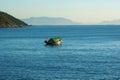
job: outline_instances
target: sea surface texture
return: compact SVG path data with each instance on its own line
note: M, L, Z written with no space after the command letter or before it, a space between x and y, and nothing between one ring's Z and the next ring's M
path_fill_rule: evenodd
M84 26L80 25L82 26L31 26L20 28L0 28L0 80L120 80L120 26L94 26L88 26ZM44 40L51 38L52 37L60 37L64 40L61 46L49 46L45 45Z

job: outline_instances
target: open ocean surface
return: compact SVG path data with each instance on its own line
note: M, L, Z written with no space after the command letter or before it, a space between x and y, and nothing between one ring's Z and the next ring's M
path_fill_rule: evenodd
M82 26L34 26L19 28L0 28L0 80L120 80L120 26L94 26L88 26L84 26L80 25ZM63 42L62 46L46 46L43 41L51 37L60 37L62 38L64 42Z

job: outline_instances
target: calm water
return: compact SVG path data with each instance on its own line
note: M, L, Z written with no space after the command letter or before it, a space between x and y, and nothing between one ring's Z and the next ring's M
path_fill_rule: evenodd
M0 80L120 80L120 26L30 26L32 27L16 28L0 28ZM47 46L44 44L44 40L51 37L59 37L63 38L63 42L62 46Z

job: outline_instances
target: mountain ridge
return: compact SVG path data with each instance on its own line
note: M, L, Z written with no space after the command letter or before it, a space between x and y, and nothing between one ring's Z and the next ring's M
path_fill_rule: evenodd
M99 24L106 25L120 25L120 19L117 19L115 20L104 21Z
M49 17L43 16L45 17L32 17L24 19L22 19L22 20L30 25L79 25L80 23L75 22L69 19L61 17Z
M5 12L0 11L0 28L7 28L7 27L11 28L16 27L26 26L29 25L24 22L20 20Z

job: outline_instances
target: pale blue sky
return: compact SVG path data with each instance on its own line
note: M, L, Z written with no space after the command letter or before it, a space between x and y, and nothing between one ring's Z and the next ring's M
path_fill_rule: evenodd
M11 14L18 18L38 17L44 16L55 17L63 17L74 20L75 21L87 24L93 24L98 23L102 21L118 19L120 19L120 0L0 0L0 10Z

